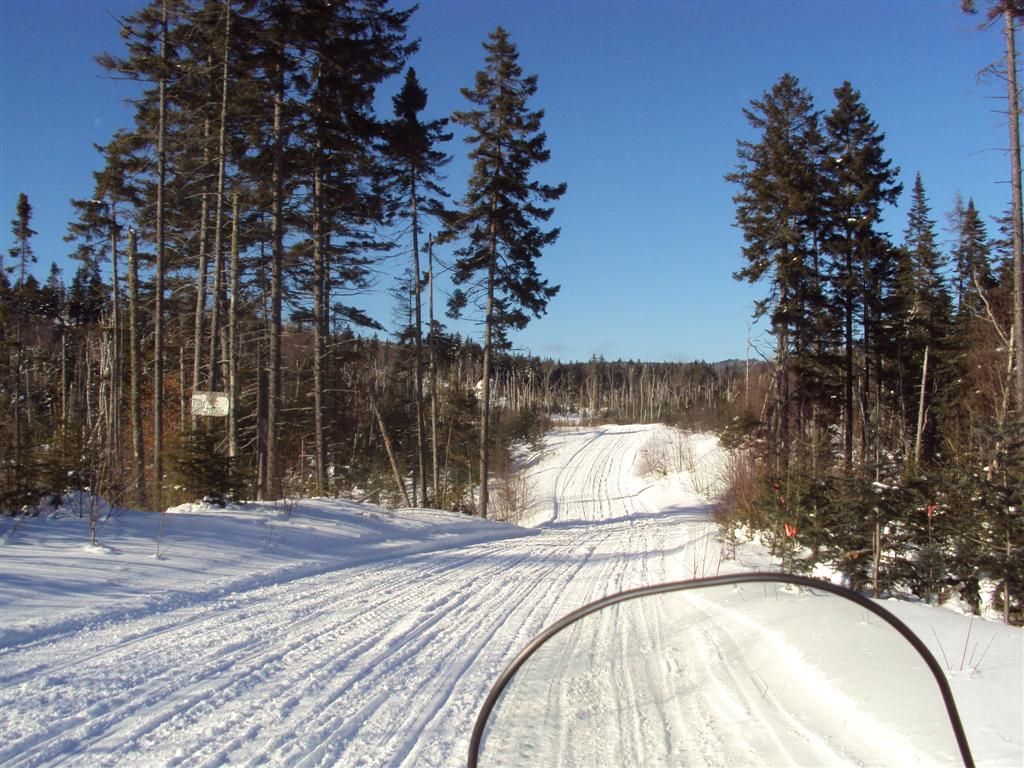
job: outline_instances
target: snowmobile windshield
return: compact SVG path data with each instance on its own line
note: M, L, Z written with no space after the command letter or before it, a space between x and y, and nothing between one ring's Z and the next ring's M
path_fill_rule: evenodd
M962 727L941 669L914 633L875 602L833 585L799 577L764 574L744 575L662 585L612 596L570 614L536 638L502 675L482 709L472 737L469 766L754 766L898 766L973 765Z

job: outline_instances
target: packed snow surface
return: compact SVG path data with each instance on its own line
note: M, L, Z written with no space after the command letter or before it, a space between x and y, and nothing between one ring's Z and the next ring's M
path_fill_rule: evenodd
M522 457L529 493L523 528L432 510L391 510L330 499L247 505L229 510L185 506L162 514L120 511L99 529L99 547L89 547L87 524L72 504L54 516L0 522L0 765L179 766L251 765L456 766L465 764L472 724L495 678L531 637L563 615L607 594L659 582L779 566L754 544L727 552L708 513L724 456L710 436L684 436L656 425L557 429L538 452ZM617 750L685 736L688 765L734 764L751 751L749 722L768 723L778 760L820 764L941 762L941 757L913 747L935 722L922 710L912 734L898 730L909 720L880 720L863 711L865 692L917 685L919 671L893 658L860 658L831 631L799 644L801 623L771 624L766 600L751 615L707 596L687 602L700 621L664 622L645 634L621 631L631 623L600 613L588 646L596 658L629 648L631 675L599 679L581 656L551 670L599 687L605 697L584 735L617 734ZM924 640L949 675L977 761L985 766L1022 766L1022 631L926 605L885 601ZM561 745L536 759L569 764L586 750L556 729L536 702L517 720L529 733L507 754L529 757L527 739ZM707 704L676 703L654 718L637 714L660 680L701 691ZM814 709L812 721L838 723L832 735L800 731L798 706ZM845 669L857 675L861 692L850 698L834 685ZM644 755L619 751L614 764L640 764ZM795 615L771 609L774 621Z

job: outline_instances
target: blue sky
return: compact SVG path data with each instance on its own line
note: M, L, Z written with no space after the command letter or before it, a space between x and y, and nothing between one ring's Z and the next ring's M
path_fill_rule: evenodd
M978 31L978 19L960 13L958 0L807 2L495 2L424 0L410 27L423 46L412 63L430 96L426 117L444 116L466 106L458 88L469 85L483 61L482 40L500 23L519 47L523 69L540 77L535 106L544 108L552 160L538 172L543 181L569 183L552 223L562 228L561 239L541 258L541 272L562 288L544 316L513 337L516 347L543 356L571 359L715 360L745 356L749 346L751 305L764 289L735 282L730 275L741 266L741 239L733 224L732 187L722 179L735 165L736 140L754 138L741 112L787 71L797 76L823 111L832 109L832 89L849 79L887 137L885 147L907 188L901 205L887 212L884 228L900 241L913 174L920 171L940 229L958 191L986 216L998 215L1009 201L1005 86L998 80L977 75L1001 56L1000 28ZM103 78L92 57L103 50L121 52L114 17L139 6L125 0L0 0L0 248L11 248L10 225L19 192L27 193L34 209L35 248L40 276L57 260L69 281L75 267L65 259L71 247L61 240L71 214L69 198L90 196L98 157L92 147L131 122L128 85ZM457 198L467 176L466 145L456 139L446 185ZM391 322L389 279L383 275L376 290L362 301L381 322ZM381 109L390 112L389 88L381 93Z

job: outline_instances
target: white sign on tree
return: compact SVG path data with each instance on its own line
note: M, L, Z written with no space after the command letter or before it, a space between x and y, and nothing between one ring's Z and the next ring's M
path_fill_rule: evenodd
M200 416L225 417L229 414L230 404L228 394L223 392L193 391L191 405L193 416Z

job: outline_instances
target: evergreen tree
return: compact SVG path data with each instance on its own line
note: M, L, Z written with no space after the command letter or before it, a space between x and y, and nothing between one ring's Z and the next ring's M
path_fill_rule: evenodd
M295 202L307 241L302 247L312 255L312 273L296 265L296 280L309 291L314 325L314 421L316 452L316 482L318 489L326 488L328 436L325 422L327 377L332 369L327 345L333 316L339 322L376 326L358 310L333 302L339 292L366 289L373 257L389 246L376 232L386 216L382 185L386 161L380 149L388 134L387 126L375 116L373 106L377 85L398 72L417 46L404 40L410 11L395 11L374 0L305 6L296 21L296 36L307 52L307 64L295 70L296 91L304 100L296 105L298 146L294 149L295 174L307 194Z
M892 250L877 230L883 206L895 203L902 189L896 182L899 171L884 155L884 138L857 92L848 81L834 91L837 104L825 120L829 151L824 164L827 176L827 203L830 219L827 246L830 256L830 291L842 318L844 454L847 468L853 465L854 423L858 410L862 419L862 451L865 458L871 455L872 410L868 398L872 385L880 383L870 373L875 360L875 335L881 309L879 304L881 284L891 266ZM859 410L854 408L854 396L858 375L855 365L856 331L859 324L863 352Z
M24 283L30 265L37 261L29 239L37 233L31 228L32 208L26 194L22 192L19 194L16 206L16 217L11 220L11 229L15 244L9 249L9 254L15 263L7 267L7 271L18 274L15 285ZM0 261L0 267L4 266Z
M743 254L748 264L733 276L738 280L768 283L768 296L756 304L755 318L767 315L776 341L776 362L778 369L774 390L773 436L778 447L777 458L784 464L789 458L792 402L819 399L824 384L821 363L828 345L828 330L825 322L819 260L821 229L821 175L819 169L823 147L818 112L814 110L811 97L793 75L786 74L744 113L751 126L762 133L760 142L737 141L738 168L725 178L742 187L735 197L736 221L744 236ZM794 385L800 388L799 394L792 391Z
M990 238L993 271L995 279L999 286L1008 291L1012 290L1013 280L1013 270L1012 205L1006 209L1002 215L992 219L998 228L998 236Z
M448 196L438 181L438 174L449 158L435 146L452 138L452 133L446 133L447 118L422 123L419 116L427 104L427 92L419 83L414 69L410 67L407 71L403 89L392 98L395 118L388 127L388 152L397 164L400 207L400 215L409 221L412 245L412 278L411 293L414 299L413 339L415 347L415 384L418 476L425 503L427 492L427 466L423 386L424 370L422 324L422 295L423 291L420 254L421 212L436 215L442 213L440 198Z
M163 451L165 398L164 394L167 299L167 276L171 265L170 256L179 254L169 247L169 212L176 207L185 223L193 221L195 216L187 209L195 197L183 192L174 200L169 192L174 183L187 184L187 173L176 177L174 161L182 148L175 143L175 125L191 124L190 116L179 111L186 101L182 83L190 71L178 59L180 41L175 37L190 9L184 0L154 0L136 13L121 19L121 34L129 49L123 59L104 53L96 58L101 66L110 71L146 84L144 94L136 101L135 130L132 135L133 152L149 160L143 193L144 205L140 207L138 223L154 245L153 356L152 370L153 466L157 505L160 506L160 491L163 478ZM187 234L182 234L174 240L189 242ZM189 224L178 222L188 233Z
M957 306L958 314L984 314L985 300L996 284L991 263L991 246L984 221L975 206L973 199L969 199L966 207L959 218L959 230L958 244L954 253L955 275L957 287Z
M934 451L936 436L932 401L941 390L937 383L946 353L946 339L951 330L951 305L943 270L944 266L921 175L916 174L902 249L898 250L894 285L888 304L895 345L892 356L896 372L895 390L898 394L897 406L904 429L904 448L907 455L913 452L918 460L923 449L928 457Z
M67 297L69 321L74 326L82 327L96 325L100 320L107 306L108 298L108 289L101 276L98 260L94 258L87 258L81 263L74 276Z
M532 110L528 103L537 90L537 76L524 76L518 61L518 51L503 28L498 27L483 45L486 52L484 69L477 72L474 87L461 89L463 96L476 108L454 113L452 121L470 131L465 140L472 146L469 156L474 165L466 193L447 220L450 236L467 240L456 252L454 278L459 287L452 296L451 309L457 315L473 297L483 302L484 327L480 431L480 516L487 516L488 488L491 358L495 342L503 341L508 330L524 328L531 316L540 316L559 289L542 278L536 267L544 248L556 242L560 230L543 228L555 210L549 206L565 193L566 184L548 185L529 179L534 168L551 157L541 127L544 110Z
M924 329L918 332L924 337L935 340L948 331L949 294L944 275L945 263L938 246L934 222L930 217L930 209L921 177L919 172L915 178L907 225L904 234L903 247L911 257L912 275L912 303L909 309L914 323Z
M40 302L38 312L40 316L51 319L58 319L62 317L65 301L65 288L61 269L53 262L46 282L40 292Z
M951 506L958 518L955 530L951 531L948 549L952 554L950 567L954 581L971 585L970 601L977 610L979 604L978 585L981 580L988 579L996 585L995 607L1001 610L1006 622L1020 624L1024 616L1024 543L1024 427L1019 420L1005 420L988 413L978 414L970 443L952 457L945 477Z
M246 25L253 38L249 64L257 76L258 92L256 110L259 119L252 133L259 139L250 161L261 170L254 173L260 180L261 203L269 212L269 279L266 283L268 316L267 323L266 387L260 387L259 422L259 445L258 498L278 498L281 494L282 472L278 442L281 430L283 305L286 286L285 255L294 150L293 136L297 111L294 84L304 46L300 42L296 16L289 3L279 0L265 0L257 4L255 13Z
M231 501L236 501L243 497L242 483L232 458L224 454L218 446L216 437L208 431L186 431L180 434L170 455L172 481L183 494L188 501L203 500L221 507Z
M18 275L10 294L15 323L13 346L13 359L10 363L10 380L3 382L3 388L12 394L11 399L13 428L11 438L13 450L12 463L13 484L16 488L15 497L24 500L27 484L20 478L30 476L29 459L31 444L29 434L31 414L28 401L27 374L29 359L27 339L27 325L32 306L38 291L38 283L28 271L29 265L37 261L29 239L37 233L31 228L32 208L25 193L20 193L17 201L16 217L10 221L15 245L8 252L15 262L8 270Z

